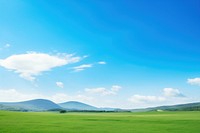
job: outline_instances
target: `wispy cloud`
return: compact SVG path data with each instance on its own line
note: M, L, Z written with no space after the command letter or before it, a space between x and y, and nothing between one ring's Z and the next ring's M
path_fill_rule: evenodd
M64 83L62 82L56 82L56 85L60 88L64 88Z
M77 72L85 70L85 69L93 67L93 65L91 64L85 64L71 68L76 72Z
M192 85L196 85L200 86L200 78L190 78L192 79L188 79L187 82L188 83Z
M0 50L3 50L8 48L12 45L8 44L6 44L2 47L0 47Z
M101 61L96 63L90 64L83 64L79 66L76 66L72 68L74 71L75 72L79 72L85 70L89 68L91 68L97 64L101 65L105 65L107 63L103 61Z
M5 59L0 59L0 66L1 66L9 70L11 70L19 74L19 76L27 80L33 81L34 80L36 76L40 75L41 73L45 71L49 71L53 68L66 65L69 64L78 62L83 58L76 56L76 57L72 54L61 54L51 55L44 53L30 52L28 52L24 54L12 55L10 56Z
M111 87L111 91L118 92L122 87L118 85L114 85Z
M96 94L104 96L107 95L116 95L117 93L122 87L117 85L115 85L110 88L112 89L107 89L103 87L93 88L91 89L87 88L86 87L85 92L92 94Z
M8 48L12 45L9 44L6 44L5 43L4 48Z
M97 63L103 65L107 64L105 61L101 61L99 62Z

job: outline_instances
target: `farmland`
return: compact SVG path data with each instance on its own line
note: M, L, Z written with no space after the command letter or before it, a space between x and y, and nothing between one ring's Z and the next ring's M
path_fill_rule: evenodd
M68 113L62 114L55 112L18 112L4 111L0 111L0 133L41 133L45 132L60 133L199 133L200 131L199 124L200 126L200 112L196 111L180 112L153 112L131 113L72 113Z

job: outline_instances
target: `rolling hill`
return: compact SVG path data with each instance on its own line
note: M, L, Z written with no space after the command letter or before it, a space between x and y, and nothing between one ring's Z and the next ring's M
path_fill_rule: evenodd
M62 109L70 111L112 111L123 112L129 111L134 112L138 112L157 111L196 111L200 111L200 102L194 103L183 104L167 106L162 106L147 108L141 109L137 109L125 110L117 108L99 108L83 103L75 101L70 101L62 103L57 104L49 100L43 99L36 99L27 101L19 102L1 102L0 105L0 110L4 110L21 111L50 111L48 110L55 111L62 110Z
M27 101L19 102L14 102L0 103L1 107L0 105L0 109L5 110L20 110L35 111L43 111L53 109L61 109L61 107L55 103L49 100L43 99L36 99Z
M196 102L198 103L193 103L183 104L168 106L161 106L153 108L149 108L149 109L154 110L159 110L174 111L200 111L200 102Z
M176 105L162 106L154 107L139 109L134 109L130 111L132 112L142 112L157 111L200 111L200 102L197 102L195 103L180 104Z
M75 101L70 101L68 102L57 104L63 108L67 109L68 110L98 110L98 108L87 104Z

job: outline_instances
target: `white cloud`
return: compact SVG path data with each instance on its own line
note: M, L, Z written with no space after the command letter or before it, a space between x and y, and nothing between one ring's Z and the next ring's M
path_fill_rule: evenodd
M164 88L163 91L164 96L167 97L184 97L184 96L178 89L168 88Z
M85 70L86 68L90 68L94 65L90 64L85 64L71 68L74 69L75 72L77 72Z
M93 100L93 98L88 96L77 94L79 95L68 95L64 93L57 93L47 98L57 103L65 102L70 101L75 101L84 102L88 102Z
M101 61L97 63L103 65L107 63L105 61Z
M188 83L192 85L196 85L200 86L200 78L195 78L191 79L188 79L187 82Z
M34 99L41 98L43 98L43 96L38 94L28 94L22 93L18 91L15 89L8 89L4 90L0 90L0 102L13 102L22 101Z
M49 97L49 99L57 103L64 102L68 101L71 97L68 95L64 93L58 93L54 94L54 95Z
M123 87L117 85L113 85L111 89L111 91L117 92L118 91Z
M73 72L77 72L85 70L85 69L93 67L93 66L97 64L83 64L83 65L78 66L71 68L75 71ZM103 65L107 63L103 61L99 61L101 62L97 62L98 65L99 64ZM84 58L88 57L86 56L82 57Z
M57 103L71 101L75 101L88 102L93 100L93 98L88 96L77 94L79 95L68 95L64 93L56 93L50 96L34 93L24 93L19 91L15 89L0 89L0 102L16 102L29 100L36 99L47 99L52 100L52 101Z
M89 101L93 100L93 97L91 97L84 95L78 94L80 95L76 95L74 98L75 100L80 101Z
M23 54L13 55L8 57L5 59L0 59L0 66L1 66L9 70L11 70L19 74L19 76L27 80L33 81L34 80L36 76L40 75L41 73L45 71L49 71L53 68L69 64L79 62L81 59L81 57L75 57L71 54L64 54L50 55L45 53L29 52L25 54Z
M113 95L116 93L110 90L106 90L108 89L101 87L99 88L91 88L93 89L86 88L85 91L86 92L93 94L97 94L106 95Z
M62 82L56 82L56 85L61 88L64 88L64 83Z
M163 91L163 95L157 96L151 96L139 95L137 94L132 96L127 100L130 101L130 102L135 104L152 105L156 104L158 105L162 103L175 103L179 101L187 100L188 98L183 95L178 89L168 88L164 88Z
M135 104L149 103L162 102L166 100L165 97L155 96L149 96L137 95L133 95L132 97L127 100Z
M113 85L111 89L107 89L103 87L95 88L90 89L88 88L85 89L85 92L92 94L99 94L103 96L108 95L116 95L117 93L121 88L120 86L114 85L114 87Z

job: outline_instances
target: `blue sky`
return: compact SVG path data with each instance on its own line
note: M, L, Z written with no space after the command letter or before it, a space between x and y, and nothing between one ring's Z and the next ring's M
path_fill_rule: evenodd
M36 98L44 98L49 99L55 102L62 102L71 100L75 100L101 107L111 107L132 108L143 107L199 101L200 93L200 36L200 0L181 0L175 1L171 0L167 1L154 0L150 1L146 0L95 0L61 0L57 1L49 0L0 0L0 101L18 101Z

